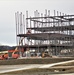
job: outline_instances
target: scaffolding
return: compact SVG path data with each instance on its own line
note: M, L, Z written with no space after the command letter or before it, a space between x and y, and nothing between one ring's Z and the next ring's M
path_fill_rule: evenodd
M31 17L32 16L28 17L28 11L26 11L26 18L23 17L25 17L22 13L21 11L20 15L18 11L15 16L16 16L16 33L17 37L16 38L17 42L17 46L20 38L21 40L24 36L24 39L21 45L20 46L20 47L27 48L29 47L30 49L34 49L38 52L42 52L46 50L47 50L53 55L57 55L61 54L61 51L65 50L65 51L67 50L69 56L71 52L71 56L74 51L74 15L67 15L65 14L54 10L54 13L50 15L50 10L45 10L45 11L44 15L42 12L41 15L37 9L35 12L34 10L34 15L35 16Z

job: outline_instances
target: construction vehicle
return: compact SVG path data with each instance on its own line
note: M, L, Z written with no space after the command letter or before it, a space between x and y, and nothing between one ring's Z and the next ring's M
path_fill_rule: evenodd
M24 49L22 48L19 50L16 46L16 48L12 53L12 58L16 59L23 55L24 51ZM20 53L21 53L21 54L20 55Z
M42 54L42 58L47 57L52 57L49 53L48 51L44 51Z
M5 59L3 54L1 55L0 56L0 60L4 60Z
M25 51L23 49L19 50L18 47L18 46L14 49L16 50L12 50L4 51L0 52L0 60L4 60L10 58L9 56L8 53L13 53L11 55L12 57L11 58L15 58L16 59L20 57L20 52L21 52ZM21 44L24 38L22 38L19 42L19 46Z
M23 52L24 53L23 47L20 51L18 48L18 46L20 46L22 44L23 40L25 37L21 38L20 37L19 45L17 46L12 54L12 58L16 58L16 59L20 57L21 54L19 53ZM29 29L27 32L27 34L31 34L31 30Z
M13 52L12 54L12 58L15 58L16 59L20 57L20 53L24 51L22 47L19 51L18 45ZM21 40L20 38L19 45L19 47L22 42L23 42L24 36Z
M8 59L8 51L4 51L0 52L0 60L3 60Z
M19 52L18 54L19 50L18 52L17 46L16 48L13 52L12 54L12 58L13 58L17 59L19 56Z

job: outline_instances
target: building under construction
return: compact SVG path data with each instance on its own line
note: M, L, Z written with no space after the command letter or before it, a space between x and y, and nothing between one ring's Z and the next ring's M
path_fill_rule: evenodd
M17 37L16 38L17 42L17 46L19 47L23 47L24 49L24 50L28 48L30 50L35 50L35 52L40 53L41 53L47 50L51 55L62 55L62 53L66 55L73 55L74 49L74 15L69 15L68 13L68 15L54 10L53 14L49 12L51 11L49 10L45 10L45 11L44 15L43 13L39 13L39 11L37 10L35 11L34 12L34 16L29 16L28 11L26 11L26 15L23 15L21 11L21 13L17 12L15 15L16 21L16 33Z

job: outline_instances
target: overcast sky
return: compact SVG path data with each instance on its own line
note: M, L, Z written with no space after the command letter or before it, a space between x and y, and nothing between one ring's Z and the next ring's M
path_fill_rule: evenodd
M20 11L18 12L23 12L25 15L26 10L28 10L30 15L32 15L33 14L35 10L39 10L40 12L44 12L46 8L47 9L53 11L54 10L59 11L66 14L74 14L74 0L0 0L0 44L2 44L7 45L5 44L10 45L16 45L16 32L15 28L16 30L15 25L15 12Z

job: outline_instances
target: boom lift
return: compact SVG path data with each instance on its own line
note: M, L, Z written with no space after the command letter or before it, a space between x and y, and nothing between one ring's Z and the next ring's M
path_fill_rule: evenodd
M26 38L24 37L21 39L20 37L19 45L17 46L12 54L12 58L17 58L21 57L21 52L23 52L23 50L21 49L19 50L18 46L19 46L23 43L23 39ZM29 29L27 32L27 34L31 34L31 30Z

